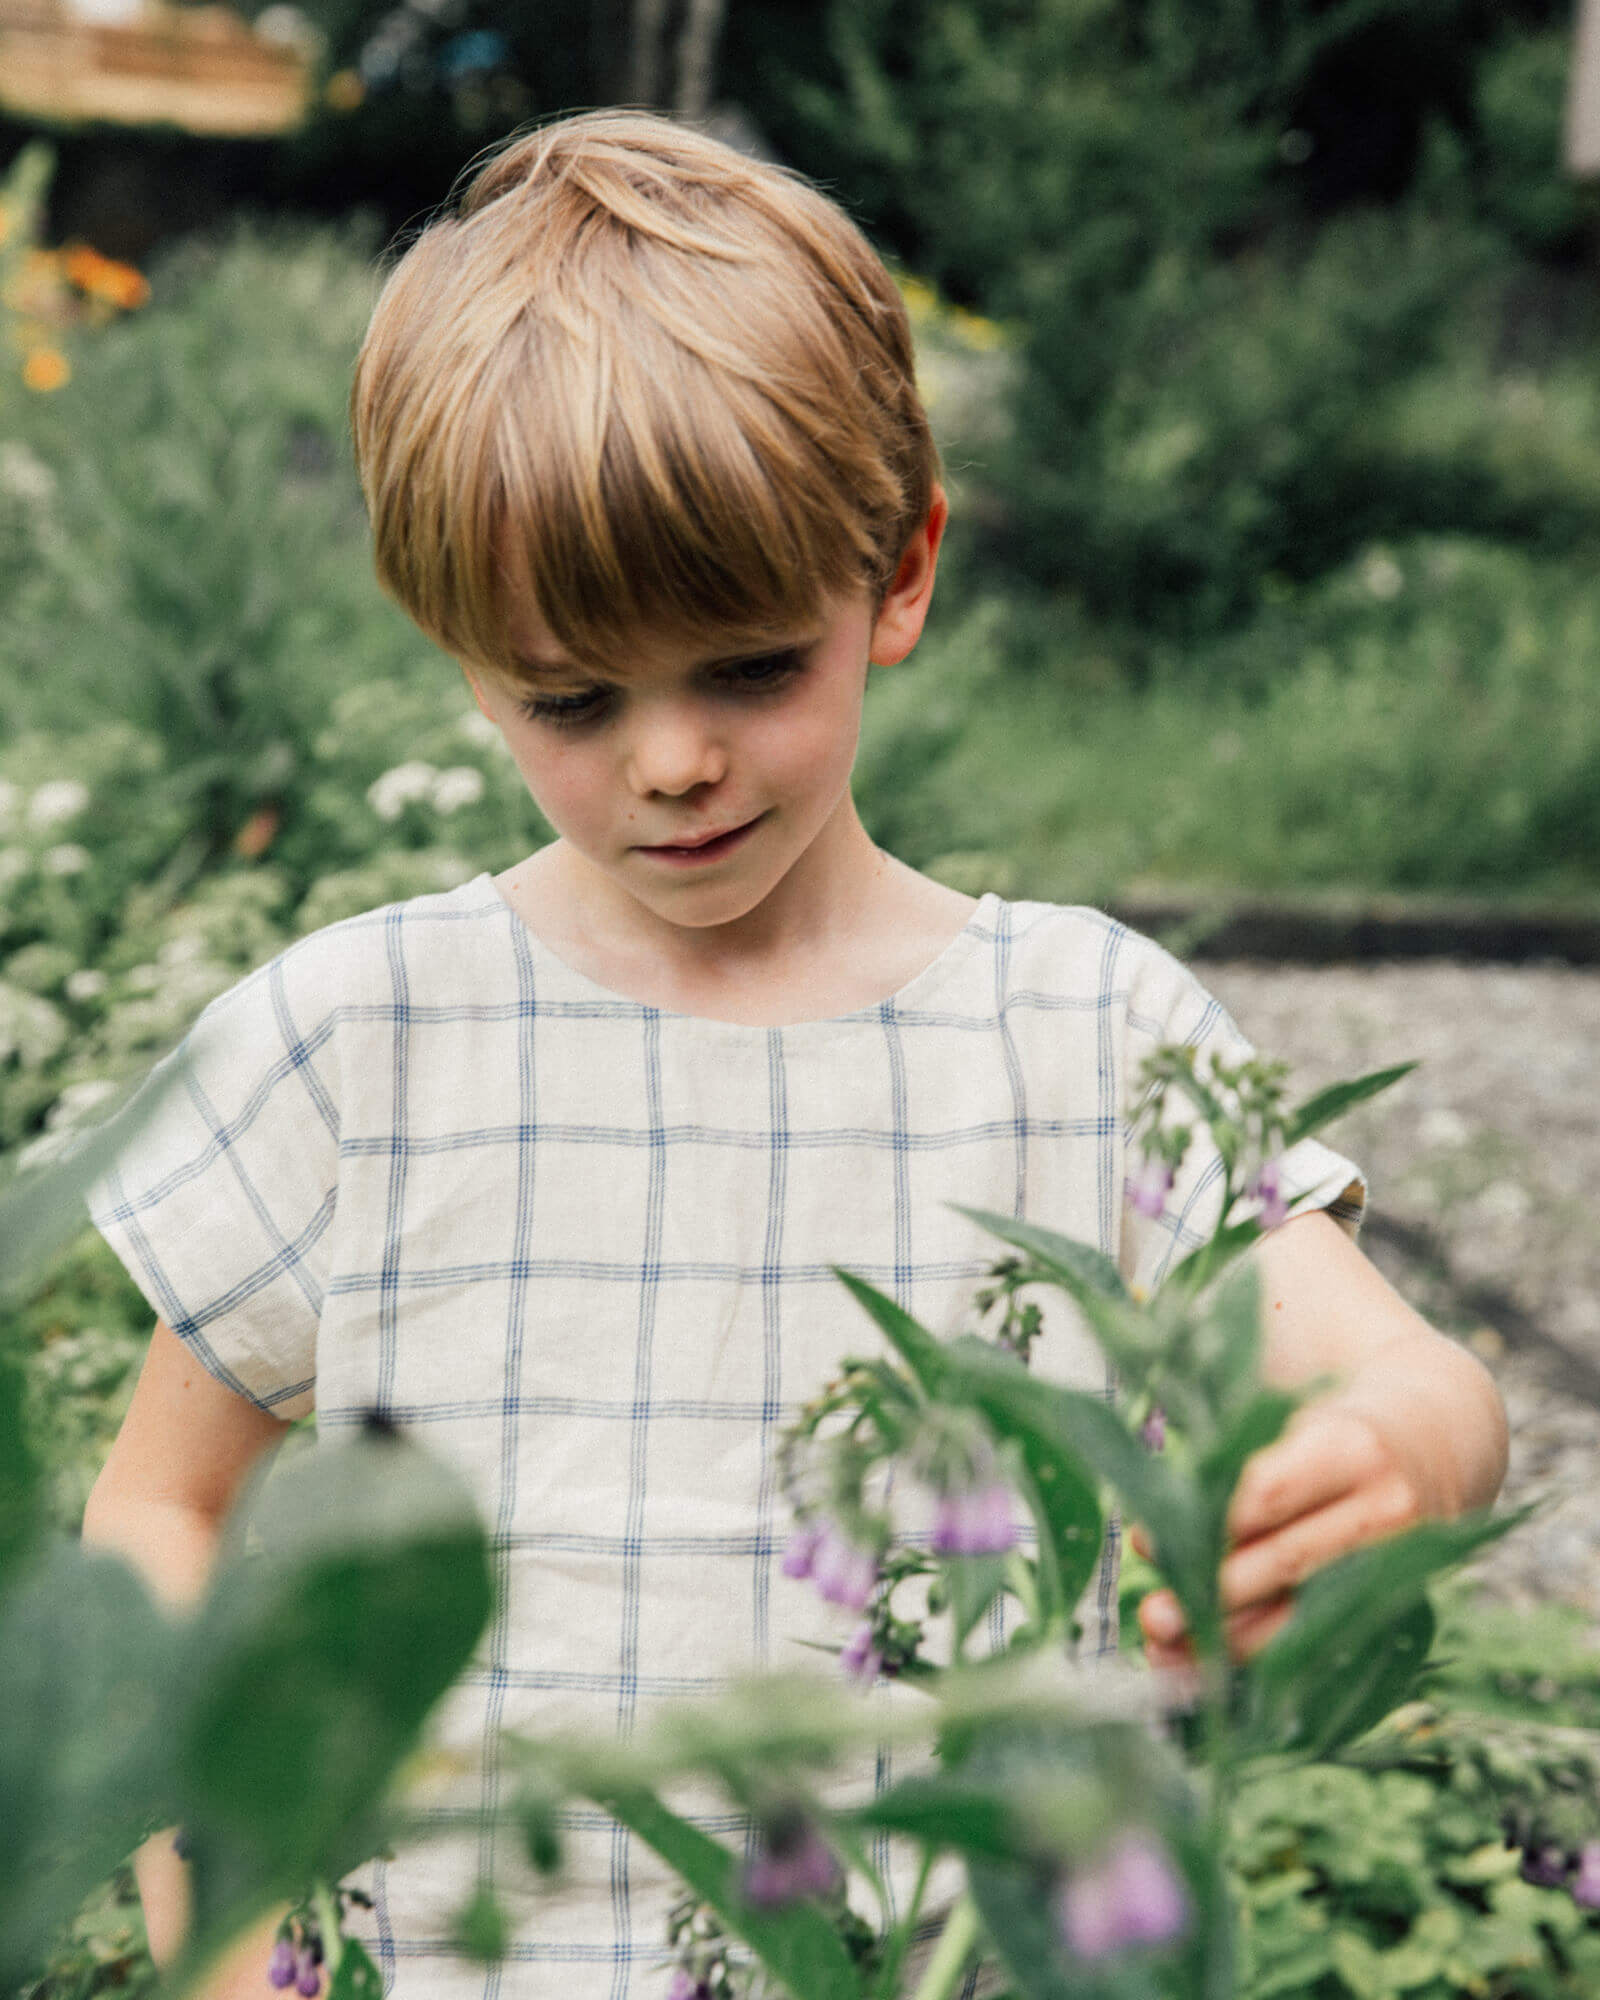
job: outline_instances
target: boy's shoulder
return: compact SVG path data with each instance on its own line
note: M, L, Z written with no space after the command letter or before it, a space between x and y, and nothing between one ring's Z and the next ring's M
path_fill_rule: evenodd
M1143 992L1155 986L1186 990L1199 986L1195 976L1161 944L1096 906L1021 900L1001 903L1004 940L1012 977L1026 979L1033 973L1050 974L1098 992Z
M289 1012L299 1024L318 1023L366 1009L425 999L439 981L455 981L473 969L479 956L476 939L487 939L495 925L503 933L506 907L486 873L456 887L387 903L328 923L291 942L205 1010L209 1022L220 1023L236 1012L262 1008Z

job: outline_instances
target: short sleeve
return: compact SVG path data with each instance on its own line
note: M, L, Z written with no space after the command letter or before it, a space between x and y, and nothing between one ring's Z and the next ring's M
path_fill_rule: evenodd
M1193 1046L1204 1069L1209 1058L1236 1065L1256 1053L1218 1000L1178 961L1148 939L1138 938L1126 1016L1124 1143L1139 1103L1139 1074L1144 1061L1162 1042ZM1159 1217L1146 1216L1124 1201L1120 1267L1126 1280L1148 1293L1160 1286L1169 1269L1210 1237L1218 1227L1224 1188L1223 1163L1203 1124L1196 1124L1193 1140ZM1304 1140L1287 1150L1280 1161L1282 1196L1300 1212L1323 1209L1354 1239L1365 1206L1365 1180L1356 1164L1315 1139Z
M265 1411L286 1421L313 1408L317 1332L323 1304L337 1191L338 1127L332 1014L305 1022L305 994L296 991L289 953L273 961L211 1004L186 1039L146 1083L148 1114L133 1109L130 1141L88 1193L89 1214L155 1311L218 1380Z

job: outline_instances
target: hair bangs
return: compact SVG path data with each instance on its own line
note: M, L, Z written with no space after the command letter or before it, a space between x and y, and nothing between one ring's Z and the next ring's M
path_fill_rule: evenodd
M638 114L597 114L559 122L515 142L483 169L457 211L422 232L385 286L358 367L351 412L381 579L425 631L458 658L516 678L518 610L531 609L574 662L612 667L643 639L766 642L813 622L824 599L861 588L882 594L931 499L938 459L916 389L906 311L883 265L851 221L796 176L749 161L702 135Z

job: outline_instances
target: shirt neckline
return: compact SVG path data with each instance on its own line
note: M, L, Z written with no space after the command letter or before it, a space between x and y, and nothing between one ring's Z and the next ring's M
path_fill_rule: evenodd
M996 892L984 892L963 928L934 957L898 989L881 1000L843 1014L767 1024L728 1021L719 1017L680 1013L610 989L575 968L528 925L505 896L487 869L463 887L467 890L482 889L526 941L535 958L556 969L563 979L597 1002L646 1014L667 1022L752 1037L829 1030L878 1021L886 1010L898 1011L926 1000L928 991L942 984L978 938L992 934L1001 899Z

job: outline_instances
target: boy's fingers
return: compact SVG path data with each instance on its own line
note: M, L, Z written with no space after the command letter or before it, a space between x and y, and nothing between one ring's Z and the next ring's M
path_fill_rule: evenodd
M1147 1640L1163 1645L1177 1642L1186 1632L1186 1622L1176 1596L1169 1590L1149 1592L1139 1603L1138 1616L1140 1628Z
M1134 1523L1128 1527L1128 1539L1135 1552L1146 1561L1152 1560L1153 1546L1149 1536L1140 1524Z
M1292 1596L1286 1595L1265 1604L1255 1605L1227 1620L1226 1633L1230 1656L1238 1663L1249 1659L1267 1645L1292 1615L1294 1604Z
M1422 1516L1420 1502L1408 1479L1396 1470L1332 1504L1233 1550L1222 1565L1220 1584L1224 1607L1235 1610L1270 1601L1293 1589L1323 1565L1355 1549L1375 1543L1413 1524Z
M1283 1437L1247 1460L1231 1501L1226 1523L1231 1541L1244 1544L1326 1506L1392 1468L1385 1445L1368 1423L1355 1413L1313 1409L1303 1413Z

